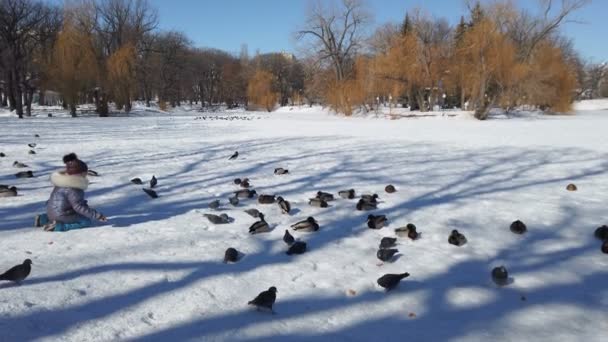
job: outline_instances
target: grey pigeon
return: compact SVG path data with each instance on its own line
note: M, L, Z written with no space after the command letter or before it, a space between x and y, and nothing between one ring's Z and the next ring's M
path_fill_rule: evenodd
M258 203L263 204L270 204L275 203L276 199L275 200L275 195L267 195L263 194L258 196Z
M602 241L604 241L608 240L608 226L604 225L602 225L595 230L594 235L596 238Z
M393 289L399 284L401 280L409 276L409 273L405 272L407 273L399 274L386 274L381 277L377 280L378 285L384 288L388 291Z
M338 192L338 194L341 198L346 199L351 199L355 198L356 194L354 189L349 189L347 190L343 190Z
M248 305L254 305L258 309L262 308L270 310L273 313L272 308L276 300L276 295L277 291L276 287L272 286L267 290L260 293L257 297L252 300L248 302Z
M282 168L275 168L274 173L276 175L282 175L287 174L290 172L286 169Z
M334 199L334 198L333 194L320 191L318 191L316 195L316 198L320 199L326 202L333 201Z
M131 183L138 185L142 185L143 183L141 179L136 177L136 178L131 179Z
M519 220L515 220L510 226L511 233L512 232L516 234L523 234L527 231L527 227L526 226L522 221Z
M244 189L234 192L237 197L240 198L252 198L258 193L254 190L247 189Z
M150 188L152 188L156 187L157 183L158 183L157 178L153 175L150 181Z
M381 249L385 249L390 248L395 246L396 244L397 239L395 238L387 237L383 237L381 240L379 248Z
M499 266L501 267L496 267L492 270L491 275L492 279L494 283L500 286L502 286L507 285L508 281L508 273L507 269L503 266Z
M218 224L226 224L231 222L231 218L226 214L224 213L220 215L208 214L203 214L211 223Z
M234 248L230 247L225 251L224 262L224 263L233 262L233 263L237 261L238 261L239 252Z
M296 241L291 245L286 253L288 255L299 254L301 254L305 253L307 248L307 244L304 242L300 241Z
M150 189L142 188L142 189L146 194L152 198L158 198L158 193L157 195L156 191Z
M33 178L34 176L32 171L23 171L15 174L16 178Z
M289 202L285 200L280 196L278 197L277 198L277 202L283 214L289 214L291 210L291 206Z
M0 152L0 157L6 157L6 154L2 152Z
M315 217L308 217L307 219L296 223L290 226L295 230L298 231L302 231L311 232L319 230L319 226L318 222L313 218Z
M288 230L285 230L285 233L283 237L283 241L288 245L292 245L295 241L295 238L290 234Z
M20 168L25 168L29 167L28 165L17 161L14 161L13 166L13 167Z
M312 207L326 208L328 207L328 203L325 201L319 198L311 198L309 201L309 205L314 206Z
M25 259L23 263L15 266L11 268L2 274L0 276L0 281L9 281L14 282L18 284L27 278L31 271L31 267L32 261L29 259Z
M234 196L235 197L230 197L229 200L230 204L234 206L237 206L239 204L239 200L238 197Z
M269 224L265 221L264 215L261 212L259 215L260 220L252 224L249 229L249 233L251 234L255 234L269 232L270 230Z
M220 207L220 200L215 200L211 202L208 205L209 208L212 209L216 210L217 209Z
M377 209L377 204L375 203L368 202L364 200L360 199L362 200L359 200L356 206L356 209L360 211L366 211L373 210Z
M380 197L376 194L368 195L370 194L365 194L361 196L361 200L362 200L369 203L377 203L377 201L379 198Z
M396 192L396 188L392 185L387 185L385 188L385 192L389 193L391 194Z
M237 159L239 155L238 151L237 150L233 155L229 157L229 160L233 160Z
M254 208L249 209L243 211L254 218L258 218L261 213L260 212L260 211Z
M28 153L29 154L33 155L37 153L33 150L29 150Z
M457 246L461 246L467 243L467 240L465 236L456 230L453 230L450 235L448 239L448 242L453 245Z
M382 261L387 262L391 260L396 253L398 253L398 250L396 249L379 249L377 253L377 258L381 260Z
M17 188L14 186L9 187L1 186L0 187L0 198L3 197L13 197L17 196Z
M35 143L31 143L27 145L31 148L35 148L37 144Z
M370 229L380 229L385 226L386 222L387 224L387 219L385 215L369 215L367 219L367 224Z

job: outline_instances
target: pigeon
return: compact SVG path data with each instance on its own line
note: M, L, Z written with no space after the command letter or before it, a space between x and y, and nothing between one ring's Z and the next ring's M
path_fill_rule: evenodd
M369 195L370 194L365 194L361 196L361 200L366 202L376 204L379 197L377 194Z
M387 237L383 237L381 240L379 248L381 249L385 249L390 248L395 246L396 244L397 239L395 238Z
M510 226L511 233L512 232L516 234L523 234L527 231L527 227L526 226L522 221L519 220L515 220Z
M233 180L234 184L236 185L240 185L242 181L240 178L237 178Z
M252 198L257 194L255 190L243 189L235 192L234 192L237 197L240 198Z
M157 179L154 174L150 181L150 188L154 188L157 184L158 183Z
M507 285L508 281L508 272L506 268L503 266L499 266L501 267L496 267L492 270L491 275L492 279L496 285L502 286Z
M6 157L6 154L2 152L0 152L0 157Z
M601 250L604 254L608 254L608 240L607 241L603 241L605 242L602 244Z
M237 150L233 155L229 157L229 160L233 160L237 159L239 155L238 151Z
M211 209L217 210L220 206L220 200L214 200L208 204L208 207Z
M272 286L267 290L260 293L257 297L252 300L248 302L248 305L254 305L259 310L260 308L269 310L274 313L272 308L276 300L276 295L277 291L276 287Z
M258 196L258 203L263 204L270 204L275 203L276 199L275 200L275 195L267 195L263 194Z
M396 249L379 249L377 253L377 258L384 262L387 262L391 260L396 253L398 253L398 250Z
M208 214L203 214L211 223L216 224L226 224L231 222L231 218L226 214L224 213L220 215Z
M142 190L152 198L158 198L158 193L157 195L156 191L150 189L142 188Z
M240 184L239 184L241 188L248 189L250 186L249 179L246 178L242 180Z
M225 251L224 262L224 263L233 262L233 263L237 261L238 261L238 257L239 253L235 248L230 247Z
M359 200L356 206L356 209L360 211L366 211L373 210L377 209L377 204L375 203L368 202L362 199L360 200Z
M17 196L17 188L14 186L8 187L4 186L0 186L0 198L5 197L13 197Z
M33 150L29 150L28 153L32 155L36 154L37 153Z
M341 198L346 199L351 199L355 198L355 190L353 189L349 189L347 190L343 190L338 192L338 194Z
M258 218L261 213L257 209L253 208L249 209L243 211L254 218Z
M608 239L608 226L604 225L602 225L596 229L594 233L595 237L603 241L607 241Z
M291 225L291 228L297 231L302 231L309 232L318 231L319 229L319 225L317 221L311 216L304 220Z
M13 166L13 167L20 168L25 168L29 167L28 165L17 161L14 161Z
M367 219L367 222L368 228L373 229L380 229L385 226L386 222L387 224L387 219L385 215L379 215L377 216L373 215L369 215Z
M286 169L282 168L275 168L274 173L276 175L282 175L287 174L290 172Z
M249 233L252 234L256 234L260 233L269 232L270 230L269 224L265 221L264 215L261 212L259 215L260 220L252 224L249 229Z
M327 193L326 192L318 191L316 197L317 198L327 202L335 200L333 194Z
M577 191L577 187L576 185L571 183L572 184L568 184L566 188L569 191Z
M277 198L277 202L283 214L289 214L290 210L291 210L291 206L289 202L285 200L280 196L278 197Z
M465 236L457 231L458 230L453 230L450 235L448 239L448 242L453 245L457 246L461 246L467 243L467 240Z
M35 134L34 137L36 138L40 138L40 135L39 134Z
M283 237L283 241L288 245L292 245L295 241L295 238L290 234L288 230L285 230L285 233Z
M31 143L27 145L31 148L34 148L38 145L35 143Z
M237 206L239 204L239 200L238 197L234 196L235 197L230 197L229 199L229 203L234 206Z
M87 172L88 177L89 176L98 177L99 175L99 173L91 169L90 168Z
M15 266L11 268L2 274L0 276L0 280L9 281L19 284L28 277L31 271L31 267L32 261L29 259L25 259L23 263Z
M132 180L131 178L131 183L138 185L142 185L143 183L141 179L139 178L133 178Z
M325 208L329 207L328 206L328 203L325 201L319 198L311 198L309 201L309 205L316 207Z
M24 172L19 172L15 174L16 178L33 178L34 176L32 171L22 171Z
M421 233L418 233L415 225L411 223L409 223L404 227L402 227L395 229L395 234L398 236L403 237L407 237L413 240L417 240L421 235Z
M295 241L290 247L286 253L288 255L299 254L301 254L305 253L307 248L307 244L305 242L299 241Z
M392 185L387 185L385 188L385 192L386 192L390 194L394 193L396 192L396 188Z
M384 288L388 291L393 289L399 284L401 280L409 276L409 273L405 272L407 273L399 274L386 274L381 277L377 280L378 285Z

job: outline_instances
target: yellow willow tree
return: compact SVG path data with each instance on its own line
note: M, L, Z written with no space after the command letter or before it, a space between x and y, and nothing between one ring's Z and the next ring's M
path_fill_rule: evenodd
M248 102L255 106L263 108L270 112L273 110L276 105L280 95L273 89L273 75L265 70L257 69L248 84L247 90Z
M63 97L69 107L71 115L76 117L76 107L82 94L94 87L98 78L98 66L94 46L92 34L83 30L77 26L71 14L67 12L62 29L53 48L51 68L52 81Z
M131 102L135 94L137 84L136 75L136 52L135 48L132 44L128 43L120 48L108 58L107 62L108 82L108 87L115 102L117 109L123 109L129 113L132 107Z

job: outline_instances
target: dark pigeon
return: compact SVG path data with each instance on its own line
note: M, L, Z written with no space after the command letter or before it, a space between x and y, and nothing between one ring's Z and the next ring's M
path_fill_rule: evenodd
M448 239L448 242L453 245L458 246L462 246L467 243L467 240L465 236L457 231L458 230L453 230L450 235Z
M569 191L577 191L577 186L574 184L568 184L566 188Z
M604 241L608 240L608 226L604 225L602 225L595 230L594 235L596 238L602 241Z
M501 267L496 267L492 270L491 275L492 279L494 283L500 286L502 286L507 285L508 281L508 273L507 269L503 266L499 266Z
M32 155L36 154L37 153L33 150L29 150L28 153Z
M387 219L385 215L369 215L367 219L367 222L368 228L373 229L380 229L385 226L386 222L387 224Z
M156 187L157 183L158 183L157 178L153 175L150 181L150 188L152 188Z
M233 262L233 263L238 261L239 252L234 248L230 247L225 251L224 262L224 263Z
M608 240L606 241L604 241L602 245L601 250L604 254L608 254Z
M234 196L235 197L230 197L229 200L230 204L234 206L237 206L239 204L239 200L238 197Z
M355 198L356 194L354 189L349 189L347 190L343 190L338 192L338 194L341 198L346 199L351 199Z
M14 161L13 166L13 167L20 168L25 168L29 167L28 165L17 161Z
M217 210L220 206L220 200L215 200L211 202L208 205L209 208L212 209Z
M237 150L233 155L229 157L229 160L233 160L237 159L239 155L238 151Z
M393 289L399 284L401 280L409 276L409 273L405 272L407 273L399 274L386 274L381 277L377 280L378 285L379 285L384 288L388 291Z
M265 221L264 215L261 212L259 215L260 220L251 225L249 229L249 233L251 234L255 234L269 232L270 230L269 224Z
M290 234L288 230L285 230L285 233L283 237L283 241L288 245L292 245L295 241L295 238Z
M267 309L274 313L272 308L276 300L276 295L277 291L276 287L272 286L267 290L260 293L257 297L252 300L248 302L248 305L254 305L258 309L262 308L263 309Z
M142 185L143 183L141 179L139 178L133 178L132 180L131 178L131 183L138 185Z
M143 188L142 190L148 195L152 198L158 198L158 193L157 195L156 191L149 189Z
M511 233L512 232L516 234L523 234L527 231L527 227L526 226L522 221L519 220L515 220L510 226Z
M233 180L234 184L237 185L241 184L242 180L239 178L237 178Z
M244 178L240 184L239 184L241 188L247 189L251 186L249 180L250 179L245 178L245 180Z
M34 137L39 138L40 138L40 135L39 134L35 134Z
M307 219L296 223L290 226L295 230L298 231L303 231L310 232L317 231L319 230L319 226L318 222L313 218L315 217L308 217Z
M299 241L295 241L290 247L286 253L288 255L299 254L301 254L305 253L307 248L307 244L305 242Z
M260 212L260 211L254 208L249 209L243 211L254 218L258 218L261 213Z
M29 259L25 259L23 263L15 266L11 268L2 274L0 276L0 281L10 281L19 284L28 277L31 271L31 267L32 261Z
M387 262L391 260L398 251L397 249L379 249L377 253L377 258L384 262Z
M226 224L231 222L233 220L226 214L224 213L220 215L208 214L203 214L211 223L218 224Z
M282 168L275 168L274 173L276 175L282 175L287 174L290 172L286 169Z
M6 157L6 154L2 152L0 152L0 157Z
M395 246L396 244L397 239L395 238L387 237L383 237L381 240L379 248L381 249L385 249L390 248Z
M22 171L24 172L19 172L15 174L16 178L33 178L34 176L32 171Z
M277 198L277 202L283 214L289 214L291 210L291 206L289 202L285 200L280 196Z
M27 145L31 148L34 148L38 145L35 143L30 143Z

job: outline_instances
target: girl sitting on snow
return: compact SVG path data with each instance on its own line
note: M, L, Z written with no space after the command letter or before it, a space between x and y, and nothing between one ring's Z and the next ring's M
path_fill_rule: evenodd
M76 154L71 153L63 157L63 160L66 165L66 170L54 172L51 176L51 183L55 186L47 203L47 213L35 216L35 227L43 227L47 231L58 231L60 232L89 227L93 225L93 220L104 222L108 221L105 216L88 206L87 202L84 198L84 192L87 188L89 183L87 177L88 168L87 164L77 158Z

